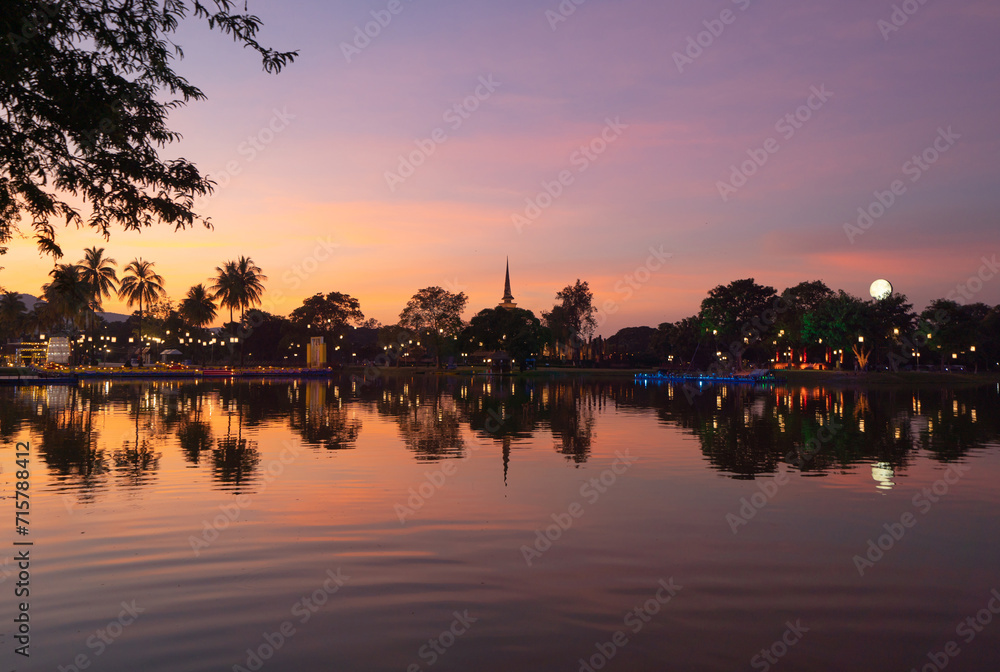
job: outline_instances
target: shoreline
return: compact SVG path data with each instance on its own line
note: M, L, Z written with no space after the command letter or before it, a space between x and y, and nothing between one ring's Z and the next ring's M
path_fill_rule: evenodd
M829 371L782 369L773 372L785 381L776 383L795 387L826 386L845 388L890 387L924 387L933 386L950 388L973 387L996 384L1000 386L1000 372L987 371L982 373L921 371L875 372ZM126 380L147 380L187 378L213 380L232 378L249 380L269 377L321 379L347 375L371 377L371 369L359 365L326 372L290 368L266 370L256 367L248 367L242 371L234 370L232 376L202 375L202 370L130 370L82 371L70 369L39 376L37 371L12 369L9 376L0 368L0 382L13 382L19 378L25 384L30 380L39 383L50 376L54 379L64 378ZM652 369L625 369L548 367L536 370L503 374L490 373L470 367L448 370L431 367L386 367L377 369L376 376L407 376L420 375L443 376L499 376L517 379L610 379L633 380L636 374L651 373Z
M993 371L973 373L923 371L873 372L798 370L779 369L773 371L774 375L785 380L782 384L798 386L823 385L844 387L893 386L942 386L955 387L1000 384L1000 372ZM504 374L490 374L514 378L594 378L609 379L614 378L633 379L638 373L653 373L657 369L621 369L556 367L547 367L537 370ZM429 367L386 367L378 370L380 375L486 375L485 372L467 368L447 371ZM367 370L360 366L349 366L344 368L344 372L358 374Z

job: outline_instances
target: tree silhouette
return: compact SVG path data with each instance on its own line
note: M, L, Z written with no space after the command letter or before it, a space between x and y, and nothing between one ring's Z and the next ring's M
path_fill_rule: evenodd
M254 15L235 13L232 0L148 2L125 0L79 0L72 2L7 0L0 17L0 99L0 219L0 246L15 236L22 213L28 214L40 251L61 257L52 220L89 227L107 237L113 225L134 231L161 221L180 229L209 221L193 211L195 198L210 193L214 184L186 159L162 159L158 149L181 138L165 124L169 111L206 95L172 69L173 61L183 56L182 48L171 39L188 13L260 54L265 71L278 72L295 58L297 52L280 52L261 46L255 39L262 22ZM85 219L75 202L85 200L91 213Z
M118 278L114 267L118 264L115 259L104 256L104 248L91 247L84 250L86 256L78 264L82 280L88 285L91 293L91 302L94 310L101 310L103 298L109 298L117 290Z
M361 325L365 319L358 300L349 295L338 292L331 292L324 297L321 292L303 301L303 305L293 310L289 317L291 321L295 325L322 332L335 333L350 324Z
M734 281L727 285L720 285L709 291L708 296L702 301L700 314L706 333L712 334L719 345L725 344L727 350L730 343L743 341L747 334L746 330L756 318L759 322L764 312L773 306L773 300L777 297L776 290L772 287L757 284L753 277Z
M152 270L154 263L137 258L130 263L125 269L119 290L119 297L125 299L129 308L138 302L139 314L138 331L140 354L142 347L142 328L143 306L144 300L148 304L165 294L163 287L164 282L163 278ZM140 355L139 363L141 367L142 359Z
M517 308L511 309L498 307L482 310L470 320L470 324L462 333L462 342L470 352L481 349L507 351L513 359L523 365L524 360L532 356L540 354L549 336L548 330L542 327L539 319L530 311Z
M12 291L6 291L0 298L0 339L5 341L22 333L27 313L25 305L19 293Z
M248 308L260 304L264 290L263 281L267 280L267 276L263 275L262 270L250 258L241 256L238 260L225 262L222 266L216 268L217 274L211 289L221 305L230 309L230 324L233 320L233 309L241 309L241 314Z
M185 297L181 302L179 312L181 316L190 326L198 328L203 327L213 321L217 314L217 309L211 294L202 283L190 288Z
M575 285L568 285L556 294L556 298L559 302L550 312L543 312L542 316L556 341L569 347L574 360L578 358L580 345L586 343L596 327L596 315L597 309L593 307L593 295L587 282L577 279Z
M42 287L42 293L47 302L52 315L71 324L81 325L85 315L91 304L91 291L89 286L84 280L79 267L71 264L57 264L49 274L52 280Z
M92 330L97 318L96 312L102 310L103 298L109 298L117 289L118 280L115 268L117 262L113 259L104 256L104 248L95 247L84 249L85 257L77 265L80 271L81 277L88 287L90 292L90 306L92 310L90 324Z
M400 315L399 326L431 337L435 341L437 365L440 366L441 347L444 337L456 336L463 326L461 314L464 310L468 300L463 291L455 294L437 286L420 289L410 300Z

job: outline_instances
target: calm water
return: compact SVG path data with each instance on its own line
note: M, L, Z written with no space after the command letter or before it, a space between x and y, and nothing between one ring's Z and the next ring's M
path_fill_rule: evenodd
M946 660L949 670L996 670L1000 657L1000 602L990 592L1000 588L1000 392L995 387L967 390L859 390L708 387L695 394L681 387L618 381L529 381L418 375L369 381L87 384L74 388L0 389L3 491L8 523L2 576L4 670L254 670L464 670L912 670ZM30 660L14 655L14 539L30 539ZM30 535L18 538L13 528L16 441L30 443Z

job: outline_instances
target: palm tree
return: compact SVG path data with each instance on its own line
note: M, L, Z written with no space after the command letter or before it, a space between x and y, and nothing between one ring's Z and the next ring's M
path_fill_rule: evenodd
M85 258L78 263L83 281L91 288L93 305L95 310L100 310L102 306L102 299L111 297L112 293L116 291L118 280L114 267L117 263L115 259L104 257L104 248L85 248Z
M148 304L166 293L163 288L164 279L152 270L155 263L136 258L124 269L124 273L118 293L119 297L126 300L128 307L138 303L139 309L139 340L140 354L142 348L142 330L143 300ZM140 355L139 362L141 367L142 359Z
M6 291L0 298L0 336L5 340L11 337L16 337L22 332L25 320L24 319L27 314L26 307L21 298L19 293L12 291Z
M22 332L30 334L35 334L49 329L54 326L56 320L53 315L53 311L47 302L40 300L34 304L31 311L26 314L23 319L23 327Z
M96 313L102 309L103 298L109 298L117 289L118 278L114 267L118 263L113 259L104 256L104 248L85 248L85 257L77 264L83 281L90 287L92 316L91 323L91 333L96 323L97 317Z
M51 282L43 285L42 290L43 295L54 315L66 320L75 325L81 325L87 310L91 307L90 289L88 284L84 281L79 267L71 264L57 264L49 274L52 278Z
M245 309L261 304L264 291L263 281L267 280L267 276L262 273L262 269L255 264L250 258L241 256L236 264L241 292L241 320Z
M210 293L202 283L190 288L187 294L181 303L179 312L182 318L193 327L203 327L213 321L217 314L216 306Z
M215 269L217 273L214 283L210 288L214 293L214 298L219 300L221 306L230 308L230 318L229 322L233 323L233 309L240 306L239 297L239 289L237 281L236 262L230 261Z
M248 308L260 304L264 290L263 281L267 280L267 276L263 275L262 270L250 258L241 256L237 261L229 261L222 266L216 268L217 274L212 289L215 293L214 297L220 299L220 305L230 308L230 323L233 323L233 310L238 307L241 311L241 320L244 311Z

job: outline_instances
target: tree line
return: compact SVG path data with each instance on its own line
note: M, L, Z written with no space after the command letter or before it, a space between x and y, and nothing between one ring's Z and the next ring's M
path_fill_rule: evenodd
M709 290L696 315L656 327L625 328L604 342L603 351L613 360L638 365L667 364L669 368L700 371L737 369L752 366L821 366L833 368L882 369L948 368L955 366L979 369L1000 367L1000 307L979 303L962 304L947 298L935 299L918 314L905 296L896 292L881 298L864 300L840 289L835 291L819 280L803 282L779 292L774 288L756 283L754 278L745 278Z
M55 264L41 290L41 301L29 312L13 290L0 294L0 339L6 341L44 333L65 333L84 345L89 358L112 359L112 338L119 352L132 338L134 350L156 343L161 349L174 348L193 361L217 360L275 364L305 364L305 345L313 335L325 337L330 363L373 361L381 364L467 362L503 351L517 367L535 359L595 366L659 367L691 371L730 371L751 367L808 366L839 368L913 368L919 366L994 368L1000 360L1000 307L938 299L918 314L901 293L866 301L818 281L803 282L779 292L748 277L709 290L696 315L653 327L628 327L605 339L592 336L599 321L588 282L579 279L556 293L554 306L537 317L531 310L498 307L481 310L467 322L462 319L469 297L436 286L419 289L404 306L396 324L384 325L365 316L358 299L340 292L316 293L284 317L261 310L267 276L249 256L220 263L211 279L190 287L177 305L167 297L164 280L151 261L135 257L118 276L116 260L107 256L104 248L91 247L76 264ZM136 310L124 324L109 324L100 317L104 301L114 295ZM222 309L229 315L221 330L208 330Z
M100 316L104 301L114 295L136 310L123 329L112 329L117 335L134 340L137 350L149 339L163 339L170 334L169 324L173 323L177 341L183 328L207 333L204 328L215 320L220 307L229 309L231 325L235 309L239 309L242 321L247 309L260 303L264 293L264 282L267 278L249 256L226 262L215 269L216 274L208 287L203 282L190 288L184 298L175 308L166 295L164 278L155 271L155 263L138 257L126 265L120 278L116 269L117 261L107 256L104 248L93 247L84 250L84 258L74 264L57 263L49 273L50 281L41 287L41 300L28 312L18 292L4 291L0 297L0 336L4 341L48 332L64 333L78 339L89 338L98 330L108 331L110 325Z
M445 359L466 360L477 352L505 351L518 363L543 354L547 347L576 333L592 333L595 323L592 295L586 282L578 281L556 294L559 302L539 320L530 310L494 308L482 310L467 323L462 319L469 297L437 287L421 288L402 309L397 324L385 325L365 317L358 299L340 292L318 293L307 298L287 316L274 315L261 309L267 277L253 259L243 256L216 267L213 278L190 287L182 300L176 304L167 297L164 278L155 271L155 263L138 257L128 263L119 278L117 261L107 255L104 248L87 248L80 262L55 264L35 306L29 312L16 291L0 292L0 341L30 339L42 334L65 335L77 342L78 363L131 358L155 343L158 350L175 349L193 361L245 361L276 364L305 364L305 345L312 336L323 336L327 344L331 363L372 360L380 354L391 363L442 363ZM125 323L109 323L101 317L104 301L115 295L136 311ZM220 330L208 330L222 309L228 309L229 317Z

